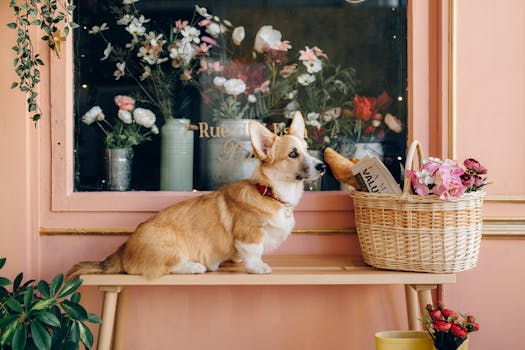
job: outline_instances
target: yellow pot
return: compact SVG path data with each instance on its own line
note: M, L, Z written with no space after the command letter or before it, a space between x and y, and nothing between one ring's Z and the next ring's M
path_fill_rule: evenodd
M426 331L383 331L375 334L375 341L376 345L375 350L434 350L432 338L430 336Z

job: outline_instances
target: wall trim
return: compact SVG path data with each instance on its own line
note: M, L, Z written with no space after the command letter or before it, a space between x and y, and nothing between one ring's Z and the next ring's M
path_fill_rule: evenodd
M507 218L501 217L490 217L483 220L483 237L486 238L492 237L503 238L507 237L512 238L525 238L525 218L519 218L511 217ZM42 236L128 236L134 231L134 227L121 227L119 228L40 228L39 234ZM356 227L341 227L339 228L294 228L291 234L320 235L325 235L356 234Z

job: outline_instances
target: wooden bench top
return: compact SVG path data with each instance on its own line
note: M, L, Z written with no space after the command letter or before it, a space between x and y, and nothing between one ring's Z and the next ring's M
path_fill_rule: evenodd
M386 284L444 284L457 282L455 274L443 274L391 271L375 269L364 264L360 255L268 255L262 259L271 266L273 271L271 274L261 275L247 274L244 270L242 264L224 264L218 271L195 275L169 275L149 280L139 275L115 274L93 274L79 276L84 281L83 285L112 286L175 285L341 285Z

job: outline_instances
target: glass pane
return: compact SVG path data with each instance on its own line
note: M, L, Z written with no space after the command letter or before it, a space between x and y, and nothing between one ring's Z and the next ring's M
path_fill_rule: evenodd
M276 133L284 132L294 111L300 110L308 125L308 142L312 151L331 147L348 157L362 157L361 149L381 157L397 179L400 173L399 161L405 153L407 106L407 48L406 0L356 0L202 1L196 11L195 4L187 1L133 0L106 1L76 0L76 16L81 28L75 32L74 45L75 73L75 191L131 190L210 190L249 175L255 165L249 140L242 136L246 127L242 119L259 119ZM120 188L115 177L109 187L109 168L115 174L131 156L131 168L124 172L130 180L129 187ZM339 184L329 173L322 178L321 190L339 190ZM132 144L132 155L106 153L106 145L115 148ZM115 165L108 167L108 159L113 159Z

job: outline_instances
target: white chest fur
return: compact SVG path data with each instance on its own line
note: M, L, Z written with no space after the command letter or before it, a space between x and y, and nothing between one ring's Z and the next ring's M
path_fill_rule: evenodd
M264 232L263 244L264 248L264 252L266 253L278 247L290 234L295 224L295 220L293 214L293 208L289 206L284 206L279 212L273 219L267 222L263 228Z

